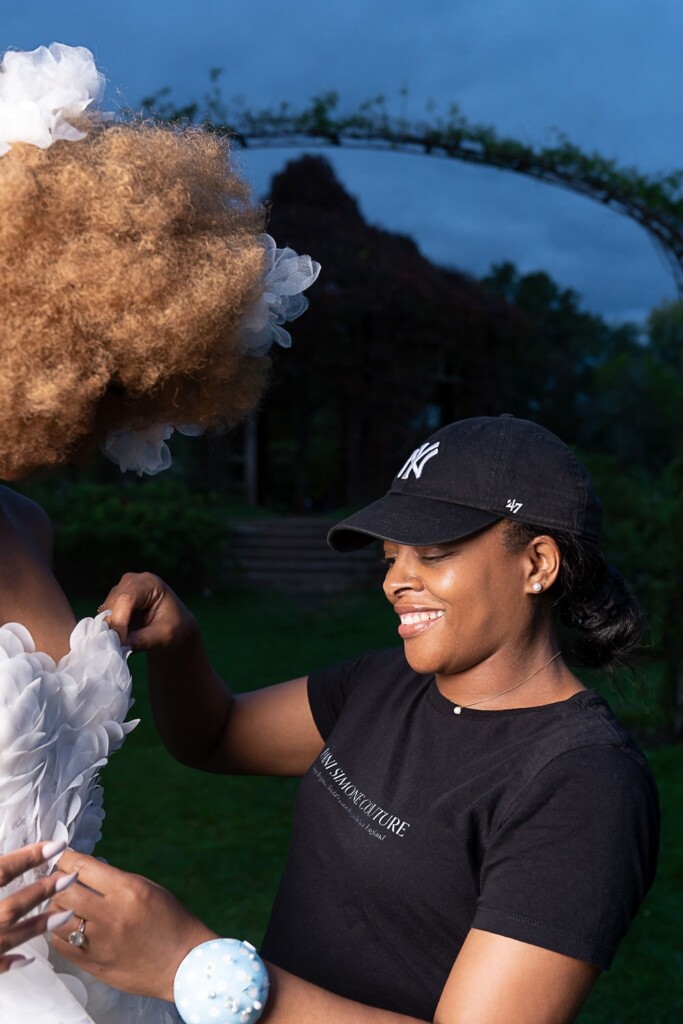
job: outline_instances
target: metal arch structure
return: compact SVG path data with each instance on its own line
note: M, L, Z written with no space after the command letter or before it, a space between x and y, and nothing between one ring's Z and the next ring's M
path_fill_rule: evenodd
M279 109L253 112L244 107L229 109L223 102L217 80L221 71L212 71L213 93L206 97L203 111L197 103L178 110L165 99L168 89L143 102L143 108L167 120L204 121L218 131L228 133L244 148L311 147L353 148L425 155L509 171L572 191L634 220L647 232L669 265L679 296L683 301L683 171L650 176L597 154L586 154L559 133L551 146L536 147L497 134L491 126L470 124L453 104L447 115L416 122L390 114L383 96L368 102L348 116L337 113L339 98L334 92L313 99L307 108L295 112L285 103Z

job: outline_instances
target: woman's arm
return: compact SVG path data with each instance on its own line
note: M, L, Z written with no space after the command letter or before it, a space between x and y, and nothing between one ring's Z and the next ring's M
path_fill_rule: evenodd
M304 677L235 697L210 665L196 619L163 581L148 573L125 575L103 603L111 610L110 626L118 632L123 643L137 650L148 650L149 690L156 727L167 749L182 763L207 771L230 774L302 775L324 746L309 707L306 678ZM238 635L239 621L227 625Z
M490 933L471 930L454 966L434 1016L434 1024L572 1024L600 972L595 967L543 949ZM271 990L262 1019L263 1024L406 1024L414 1018L362 1005L328 992L268 964Z
M497 934L476 929L471 929L457 957L442 995L434 1018L435 1024L567 1024L574 1020L600 973L598 969L590 964L523 942Z
M60 910L71 910L85 921L86 947L76 948L67 943L68 928L58 929L54 939L61 954L111 985L132 992L172 1000L174 973L191 948L216 936L165 890L140 876L131 875L69 850L59 860L61 870L79 873L79 882L53 901ZM437 1024L571 1024L600 972L590 965L517 940L473 929L469 934L454 965L442 995L434 1019ZM415 1024L415 1018L366 1006L329 992L269 964L271 991L262 1020L267 1024Z

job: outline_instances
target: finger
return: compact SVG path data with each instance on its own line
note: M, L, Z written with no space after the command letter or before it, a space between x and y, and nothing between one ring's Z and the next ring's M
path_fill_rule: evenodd
M19 954L9 955L0 957L0 973L4 973L10 970L22 968L27 966L34 962L35 957L26 957Z
M14 948L47 931L52 932L64 927L72 918L74 914L70 911L62 912L45 912L19 922L6 930L0 930L0 955Z
M75 884L53 898L51 908L56 911L70 910L78 917L88 920L100 919L106 915L107 909L105 904L106 898L103 894L83 885Z
M181 630L181 623L177 608L164 608L162 604L163 593L158 593L153 601L145 609L144 619L140 622L136 622L135 627L128 632L123 642L135 652L139 652L173 646ZM141 606L135 606L136 619L140 618Z
M129 633L125 642L126 646L130 647L133 652L137 653L168 646L172 636L172 632L159 623L155 622L154 624L142 627Z
M121 641L122 645L129 645L128 636L131 618L136 607L135 597L127 592L112 593L106 600L105 604L110 613L107 621L110 628L117 632Z
M60 858L58 864L59 869L68 875L74 872L78 874L78 889L85 887L100 896L106 896L108 892L115 890L124 883L125 879L130 877L127 873L102 862L96 858L67 849Z
M4 855L0 856L0 886L6 885L11 881L32 868L40 866L63 850L67 846L65 842L50 842L36 843Z
M123 576L119 583L110 593L107 599L107 605L111 612L109 619L110 628L116 629L122 642L131 647L134 639L134 631L130 631L130 626L134 613L139 617L142 613L149 612L158 603L164 592L164 586L161 580L151 573L127 574Z
M35 908L57 894L64 892L78 878L76 873L67 874L57 872L49 876L44 877L26 886L11 896L0 901L0 930L8 929Z

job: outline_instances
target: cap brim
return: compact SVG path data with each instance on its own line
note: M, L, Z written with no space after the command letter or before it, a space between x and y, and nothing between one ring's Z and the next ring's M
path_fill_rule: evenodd
M411 546L428 546L457 540L479 531L500 520L500 515L439 500L398 493L390 492L384 496L331 528L327 536L328 546L339 552L348 552L360 549L378 538Z

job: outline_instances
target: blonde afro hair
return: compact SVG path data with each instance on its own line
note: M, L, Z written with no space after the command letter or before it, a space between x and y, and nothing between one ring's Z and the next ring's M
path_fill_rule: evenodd
M120 398L106 429L164 422L216 427L234 424L255 405L263 388L268 360L244 356L240 346L240 319L263 288L264 251L260 238L265 214L231 164L226 140L202 128L177 128L140 123L98 128L86 124L87 138L78 142L57 141L48 149L17 143L0 161L0 466L52 465L66 460L76 437L94 426L99 400L109 392Z

